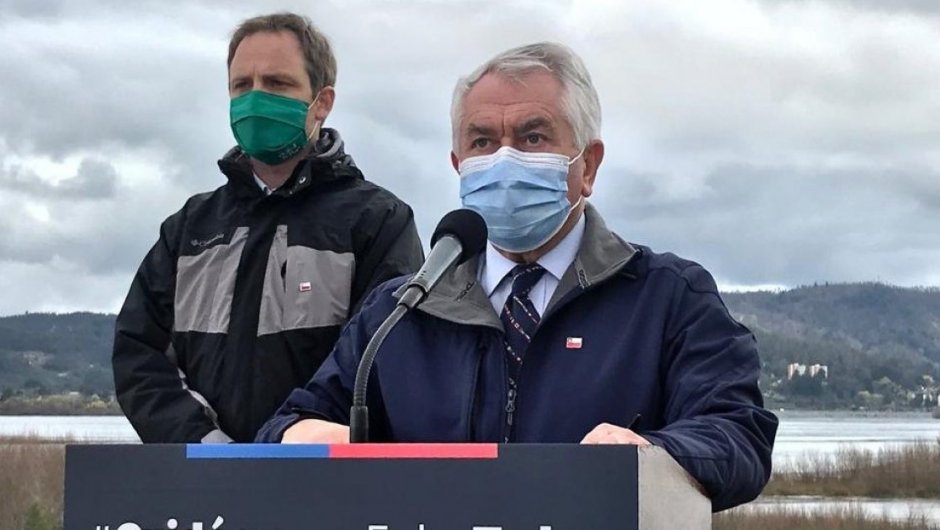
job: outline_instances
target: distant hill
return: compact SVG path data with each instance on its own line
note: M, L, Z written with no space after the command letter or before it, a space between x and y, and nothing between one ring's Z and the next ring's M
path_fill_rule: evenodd
M780 393L770 396L804 405L813 404L880 407L889 406L901 407L931 398L936 405L937 382L940 378L940 288L902 288L876 283L809 285L782 292L727 293L722 296L734 316L753 330L758 338L765 367L764 383ZM788 363L829 365L829 379L786 381Z
M940 363L940 288L916 289L894 287L877 283L862 283L807 286L783 292L729 293L723 295L728 305L742 321L765 330L785 335L833 339L845 342L856 348L868 351L883 349L908 351Z
M111 374L110 359L113 340L114 315L88 313L59 314L30 313L22 315L0 318L0 398L14 393L43 394L66 393L72 391L103 396L113 395L113 380Z
M731 313L756 333L764 366L762 385L769 402L775 406L897 408L925 407L924 398L929 396L936 405L936 387L940 377L940 289L910 289L872 283L807 286L780 292L726 293L722 295ZM34 313L0 318L0 400L13 395L39 395L75 392L107 398L113 394L110 360L115 315L85 313L57 314ZM787 377L787 365L794 362L808 365L817 364L828 365L828 378Z

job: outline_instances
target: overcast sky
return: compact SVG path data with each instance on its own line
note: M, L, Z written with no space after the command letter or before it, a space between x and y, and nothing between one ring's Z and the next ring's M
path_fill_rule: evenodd
M903 285L940 285L940 1L891 0L767 1L748 0L468 1L366 1L0 0L0 316L28 311L118 311L137 265L157 237L160 221L180 208L188 196L224 184L215 162L234 142L228 124L225 57L230 30L245 17L288 8L309 15L333 42L339 65L336 106L326 124L339 129L366 177L390 189L413 206L425 242L441 215L459 206L457 178L450 165L449 101L454 81L500 50L538 40L555 40L572 46L586 61L601 97L606 154L592 201L623 238L701 262L726 289L874 280Z

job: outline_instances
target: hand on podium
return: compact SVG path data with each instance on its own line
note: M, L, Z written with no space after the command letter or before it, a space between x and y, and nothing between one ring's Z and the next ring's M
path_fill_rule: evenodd
M298 422L291 426L284 432L281 443L311 443L340 444L349 443L349 427L344 425L339 424L316 419L306 419Z
M641 446L650 446L650 442L630 429L606 423L602 423L596 427L582 439L581 444L621 444Z

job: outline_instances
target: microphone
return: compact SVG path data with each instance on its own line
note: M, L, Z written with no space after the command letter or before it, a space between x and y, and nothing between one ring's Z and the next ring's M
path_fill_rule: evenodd
M430 291L453 265L461 264L471 257L483 251L487 240L487 231L485 223L480 215L470 209L458 209L446 214L439 223L431 238L431 250L424 264L406 285L406 290L400 298L398 304L407 306L409 310L421 303Z
M380 326L369 342L359 363L354 384L353 403L350 412L350 443L363 443L368 441L368 409L366 405L366 392L371 370L376 354L390 331L406 313L420 304L443 276L455 266L461 264L471 257L483 251L487 238L486 224L480 215L468 209L458 209L449 213L442 218L432 236L430 253L421 268L407 283L403 293L392 312Z

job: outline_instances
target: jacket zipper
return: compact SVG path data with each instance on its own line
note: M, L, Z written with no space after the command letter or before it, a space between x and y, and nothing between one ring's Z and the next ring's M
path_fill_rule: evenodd
M519 384L525 359L524 356L514 371L510 368L513 362L507 355L503 355L506 359L506 373L509 387L507 391L505 410L505 419L503 443L510 443L514 438L514 426L518 418L516 416L516 408L519 392ZM538 325L536 331L541 328L548 314L542 316ZM534 332L532 339L534 341Z
M508 377L509 387L507 394L507 399L505 409L506 414L505 417L504 434L503 443L510 443L514 421L515 409L517 394L517 383L511 376Z
M470 398L469 419L467 429L467 440L471 442L477 441L477 430L478 408L480 405L480 390L479 388L480 374L483 364L483 358L487 351L487 347L484 341L481 340L477 349L477 360L476 367L470 388Z
M509 385L506 401L503 443L511 443L513 436L513 429L516 418L516 403L518 398L519 388L519 382L524 363L525 357L522 359L515 371L515 377L513 377L509 357L504 355L506 358L506 372ZM549 314L543 315L537 328L539 330ZM557 304L552 313L568 301L563 298L561 303ZM586 290L582 288L580 294Z

